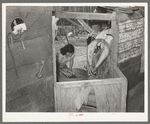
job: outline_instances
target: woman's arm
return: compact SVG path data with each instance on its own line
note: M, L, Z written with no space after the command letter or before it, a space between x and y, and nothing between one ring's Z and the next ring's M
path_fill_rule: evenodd
M73 71L72 66L73 68L74 60L75 55L73 55L70 60L69 63L69 72L73 74L74 74Z
M11 33L10 32L7 36L7 44L6 45L10 47L14 47L13 46L13 37ZM10 45L11 45L12 46L10 46Z
M107 45L103 43L102 46L103 44L102 50L103 48L103 52L102 52L100 57L97 62L94 69L92 71L94 74L102 64L107 58L109 56L110 50L108 46L109 45Z
M73 57L70 61L69 66L71 72L72 70L72 68L74 63L74 59Z
M60 67L59 69L59 73L61 73L67 77L71 77L73 75L71 73L66 70L65 70Z

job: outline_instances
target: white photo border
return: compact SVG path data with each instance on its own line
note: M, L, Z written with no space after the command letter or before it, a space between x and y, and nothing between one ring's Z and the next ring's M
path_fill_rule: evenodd
M144 2L138 3L117 3L113 2L111 3L2 3L2 121L5 122L130 122L144 122L148 121L148 3ZM144 74L144 82L145 88L144 93L145 91L144 108L144 113L114 113L116 112L110 113L72 113L71 115L74 114L83 114L83 116L71 116L70 117L70 113L66 113L48 112L45 113L41 112L34 113L30 112L31 113L25 112L27 113L19 112L20 113L14 112L6 112L6 63L5 43L6 33L6 6L62 6L62 4L66 6L96 6L99 4L102 6L144 6L145 8L145 45L144 49L145 53L144 65L145 63Z

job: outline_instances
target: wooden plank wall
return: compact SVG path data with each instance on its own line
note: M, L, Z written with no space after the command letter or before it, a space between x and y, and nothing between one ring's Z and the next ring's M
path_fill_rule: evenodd
M52 22L52 8L50 7L37 7L33 6L35 7L7 7L6 10L6 19L7 23L6 32L7 34L11 31L10 26L12 21L15 17L19 17L22 18L27 26L27 30L25 34L24 43L26 50L22 49L21 43L19 42L14 43L13 50L13 54L17 67L19 78L17 78L16 74L10 53L10 52L6 46L6 63L7 67L6 72L6 111L9 112L37 112L54 111L54 91L53 72L52 41L52 31L51 29L52 25L51 20ZM36 75L39 70L39 61L42 61L40 60L45 61L45 64L43 70L43 77L41 78L37 78Z
M66 82L62 82L55 84L56 92L56 111L59 112L78 112L78 111L83 104L89 102L89 103L94 101L88 101L89 95L92 89L95 94L96 102L97 112L124 112L126 111L126 107L127 83L126 78L125 78L119 77L121 78L106 79L89 81L85 81L79 82L81 81L68 83Z

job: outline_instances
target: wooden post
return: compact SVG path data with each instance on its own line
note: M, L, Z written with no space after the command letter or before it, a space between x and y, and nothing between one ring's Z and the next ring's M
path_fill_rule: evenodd
M77 19L80 24L87 30L90 34L94 32L82 19Z
M65 18L65 19L74 25L78 26L79 28L84 29L82 26L73 21L69 19Z
M111 33L114 37L114 38L111 48L111 66L112 64L111 68L114 68L114 66L117 66L118 58L117 60L118 54L118 45L119 35L117 21L115 18L115 20L112 20L111 23ZM116 19L116 17L116 12L113 12L113 13Z
M54 93L55 103L56 103L56 91L55 85L56 81L56 60L55 47L55 11L52 11L52 42L53 56L53 69L54 83ZM56 105L56 104L55 105L55 110L57 110Z
M122 96L121 100L122 98L121 103L121 112L126 112L126 105L127 91L127 79L126 78L122 78L122 93L121 96Z
M91 13L77 12L67 12L63 11L61 12L56 12L56 15L54 15L58 18L63 18L76 19L80 19L95 20L109 20L107 21L111 20L115 20L114 21L116 20L115 15L117 14L106 13L108 14L104 13Z
M53 74L54 72L54 82L56 82L56 61L55 48L55 21L54 10L53 12L52 15L53 13L52 18L52 40L53 54L53 60L54 70Z

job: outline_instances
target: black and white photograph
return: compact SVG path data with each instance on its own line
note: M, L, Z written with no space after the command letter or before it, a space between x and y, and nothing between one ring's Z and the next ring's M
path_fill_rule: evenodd
M3 10L2 19L3 38L2 42L3 56L3 81L2 85L3 105L3 121L10 122L17 121L15 122L21 121L25 118L30 117L29 121L50 121L54 120L57 121L61 120L72 121L79 120L96 121L95 118L98 118L97 121L108 120L99 116L107 114L111 116L109 121L115 121L129 115L129 118L123 119L126 121L134 119L139 121L143 121L147 119L148 107L148 94L147 67L148 69L147 52L148 43L147 34L147 3L123 3L117 4L113 3L107 4L98 3L94 4L90 3L77 4L69 3L61 3L57 4L47 3L40 4L28 3L3 3L2 10ZM31 119L35 117L37 120ZM15 116L16 114L20 116Z

